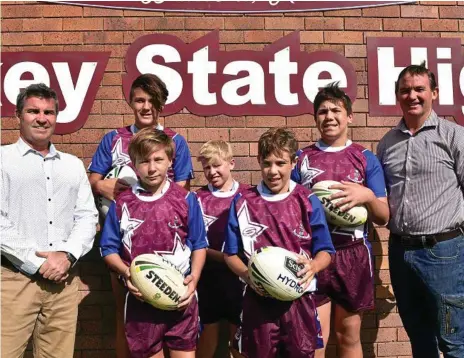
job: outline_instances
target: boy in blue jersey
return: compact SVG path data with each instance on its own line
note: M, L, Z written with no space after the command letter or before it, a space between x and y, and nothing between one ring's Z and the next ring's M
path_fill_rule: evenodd
M260 137L258 145L258 157L263 181L257 186L244 190L234 198L230 210L224 252L225 261L232 271L248 283L243 301L242 322L235 338L235 346L242 355L248 358L269 357L307 358L314 356L314 351L319 345L318 335L319 331L314 300L312 292L305 293L301 298L291 302L285 302L262 296L263 292L251 283L245 261L257 250L266 246L278 246L299 254L298 262L305 266L297 275L302 278L299 283L308 291L315 288L310 285L315 275L329 265L334 251L322 206L316 196L307 189L291 180L290 176L297 159L296 155L298 144L293 132L284 128L275 128L267 131Z
M184 138L180 135L168 128L164 128L159 124L158 120L168 96L168 91L163 81L153 74L144 74L135 79L131 87L130 96L130 105L134 114L134 124L110 132L105 135L99 145L89 168L90 174L89 179L94 196L101 196L113 201L120 193L129 188L129 184L122 179L114 178L105 180L106 176L113 168L127 166L135 170L130 160L128 150L130 141L134 134L145 127L155 127L169 135L173 140L175 148L171 167L168 172L168 176L179 185L189 190L190 186L190 181L193 177L193 168L189 148ZM111 274L112 289L115 296L117 313L116 320L116 350L117 358L129 358L123 327L124 298L122 289L115 275ZM103 213L100 211L100 222L103 223L105 219Z
M383 171L375 155L360 145L351 142L348 138L348 126L352 121L353 117L351 99L335 84L331 84L318 93L314 101L316 125L322 138L316 143L298 152L298 162L292 174L292 179L310 189L317 182L325 180L334 180L342 183L330 188L343 190L331 198L344 198L335 205L346 211L356 205L365 205L373 222L380 225L386 225L389 215ZM334 328L336 333L339 356L343 358L357 358L363 356L360 335L362 312L374 308L374 286L373 265L368 238L367 223L356 227L338 227L329 224L333 244L337 252L329 267L318 275L318 291L316 301L323 331L324 343L327 342L330 330L331 300L334 304ZM316 352L316 358L325 357L325 343L323 348Z
M172 139L164 132L151 128L145 128L136 134L130 142L129 151L130 158L136 169L139 182L119 195L111 206L105 221L101 239L101 253L110 269L123 278L128 290L131 294L126 296L125 309L125 330L131 358L161 357L164 344L169 348L172 357L194 358L198 331L198 306L195 296L196 287L205 261L207 241L201 209L195 195L168 180L168 170L171 165L174 149ZM147 253L158 253L173 263L185 276L184 284L188 286L187 292L181 299L178 311L163 311L143 302L141 294L131 283L129 268L133 259L139 255Z

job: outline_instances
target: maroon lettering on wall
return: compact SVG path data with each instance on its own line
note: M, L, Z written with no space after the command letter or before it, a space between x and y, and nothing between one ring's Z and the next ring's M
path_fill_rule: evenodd
M464 62L461 52L461 40L453 38L367 38L368 65L369 101L369 115L374 116L401 115L401 109L396 105L395 90L395 83L401 70L411 64L419 64L425 60L427 66L435 75L439 90L439 97L434 103L434 110L440 115L449 115L454 117L459 124L464 125L464 72L463 68Z
M299 32L292 33L278 40L261 51L219 51L219 31L214 31L189 44L185 44L175 36L164 34L146 35L136 40L128 50L125 61L127 73L123 79L123 86L126 99L129 100L130 86L134 79L142 73L152 73L158 76L165 82L170 93L163 114L168 115L178 112L185 107L192 113L203 116L223 114L234 116L243 115L272 115L293 116L313 112L312 102L319 88L331 82L339 81L340 85L353 100L356 98L357 82L355 70L349 61L342 55L329 51L320 51L309 53L300 50Z
M16 98L20 90L33 83L44 83L56 91L59 102L59 110L57 126L55 132L57 134L68 134L76 131L83 127L88 117L105 70L110 54L109 52L2 52L1 91L2 116L15 116Z
M277 12L290 12L313 11L358 8L390 5L395 4L410 3L416 1L311 1L151 1L146 1L45 1L48 2L58 2L64 4L99 7L109 8L157 11L188 12L217 13L254 13Z

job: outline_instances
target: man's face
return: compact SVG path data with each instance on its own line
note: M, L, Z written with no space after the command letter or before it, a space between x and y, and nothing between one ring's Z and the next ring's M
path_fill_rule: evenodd
M24 106L21 112L17 114L20 124L20 134L23 140L36 150L44 150L44 148L48 148L49 143L55 129L57 117L55 106L55 100L36 97L30 97L25 100Z
M438 89L432 90L430 86L430 82L428 77L426 74L422 75L412 75L407 73L399 80L398 91L396 95L405 119L411 118L412 119L423 119L428 117L432 109L432 102L438 97Z
M219 157L213 159L208 161L204 159L201 160L202 167L205 175L205 177L212 186L217 189L222 189L225 184L233 180L232 178L231 171L234 168L235 162L234 160L227 161Z
M135 165L143 188L155 194L161 186L166 181L169 169L172 163L166 153L164 146L159 145L154 147L152 153L146 158L137 158Z
M142 129L148 127L158 124L159 113L153 105L152 100L152 96L140 88L136 88L133 93L133 97L130 105L133 110L135 119L135 125L138 129Z
M322 139L326 142L330 143L338 139L346 139L348 135L348 124L352 123L353 119L353 114L348 115L346 110L342 102L334 103L330 101L323 101L319 107L315 116L316 124L317 128L321 134Z
M273 194L279 194L288 192L289 188L291 172L295 165L295 161L291 161L290 155L287 151L283 151L280 155L274 153L263 159L258 157L258 160L261 170L263 181Z

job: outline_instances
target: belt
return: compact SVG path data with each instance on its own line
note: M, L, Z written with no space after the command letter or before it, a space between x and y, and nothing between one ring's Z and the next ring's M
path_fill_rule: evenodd
M464 226L460 226L459 228L447 232L428 235L405 235L391 234L392 241L399 243L404 247L410 249L415 249L428 248L432 247L438 243L452 239L464 234Z
M1 266L7 268L12 271L16 273L20 273L34 280L39 280L43 278L38 272L33 275L30 275L26 274L15 267L11 261L3 255L1 255Z

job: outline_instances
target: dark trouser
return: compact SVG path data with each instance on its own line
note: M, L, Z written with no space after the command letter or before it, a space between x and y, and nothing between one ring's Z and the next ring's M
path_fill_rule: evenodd
M464 358L464 235L452 239L440 242L431 247L407 250L398 242L390 238L389 253L390 274L393 288L401 318L412 345L413 357L418 358L439 358L439 350L443 352L445 358Z

